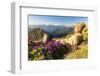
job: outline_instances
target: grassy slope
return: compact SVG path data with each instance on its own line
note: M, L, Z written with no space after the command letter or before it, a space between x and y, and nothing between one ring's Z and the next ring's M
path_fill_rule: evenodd
M71 52L65 56L65 59L77 59L84 58L88 58L88 47L86 43L84 44L82 44L78 47L80 48L76 50L72 52Z

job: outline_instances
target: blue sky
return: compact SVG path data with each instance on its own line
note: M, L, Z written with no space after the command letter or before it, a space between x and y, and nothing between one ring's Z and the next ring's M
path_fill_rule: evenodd
M83 22L88 23L88 17L84 17L72 16L52 16L38 15L29 15L29 25L40 24L53 24L66 25L72 25L76 23Z

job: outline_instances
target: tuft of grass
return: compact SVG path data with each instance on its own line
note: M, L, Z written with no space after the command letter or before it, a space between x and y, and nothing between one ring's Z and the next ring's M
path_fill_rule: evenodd
M78 47L80 48L76 50L72 52L71 52L65 56L65 59L75 59L88 58L88 48L87 44L83 44Z

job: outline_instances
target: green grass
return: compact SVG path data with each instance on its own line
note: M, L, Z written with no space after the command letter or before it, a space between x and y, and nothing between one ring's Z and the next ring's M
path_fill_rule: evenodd
M82 44L78 47L80 48L76 50L71 52L65 56L65 59L75 59L88 58L88 47L86 43L84 44Z

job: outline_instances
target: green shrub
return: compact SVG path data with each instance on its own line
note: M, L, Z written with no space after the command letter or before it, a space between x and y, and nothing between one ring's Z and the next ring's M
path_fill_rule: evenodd
M34 49L30 52L31 60L40 60L44 59L44 55L42 54L43 50L43 47L39 47L36 49Z
M68 48L65 46L57 46L59 47L55 47L57 48L53 51L52 56L53 59L63 59L64 58L64 54L67 54L68 52Z
M87 42L88 38L88 29L85 27L82 32L83 40L86 40Z

